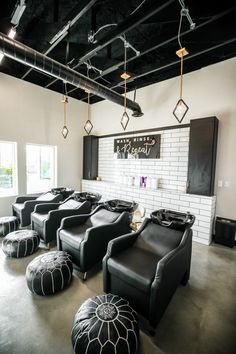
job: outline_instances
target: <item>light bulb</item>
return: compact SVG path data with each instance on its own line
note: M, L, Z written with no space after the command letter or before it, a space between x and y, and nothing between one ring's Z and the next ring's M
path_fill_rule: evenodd
M61 132L64 138L65 140L69 132L68 128L65 126L64 125Z
M87 120L84 127L85 130L88 135L90 134L93 128L93 126L90 120Z
M123 130L126 130L126 128L129 122L129 117L127 113L125 111L123 114L120 122L123 128Z
M14 38L16 34L16 29L15 28L11 28L8 34L8 37L12 39L14 39Z
M179 101L177 103L173 112L174 116L175 116L179 123L181 123L189 108L185 102L181 99L179 99Z

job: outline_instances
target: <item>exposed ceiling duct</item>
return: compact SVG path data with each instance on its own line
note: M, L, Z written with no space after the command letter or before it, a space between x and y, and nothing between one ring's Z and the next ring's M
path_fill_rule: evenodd
M122 106L124 105L124 97L116 92L106 87L62 64L32 49L17 41L11 39L2 33L0 33L0 51L6 56L16 61L31 67L41 72L80 88L88 91L100 97L111 101ZM140 106L135 102L127 98L126 104L128 109L133 111L133 116L138 117L143 115Z

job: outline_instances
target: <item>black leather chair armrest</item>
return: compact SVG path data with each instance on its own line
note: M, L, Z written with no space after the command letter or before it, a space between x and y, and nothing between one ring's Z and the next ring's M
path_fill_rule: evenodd
M155 278L152 286L158 288L159 286L159 282L163 284L163 280L168 281L168 278L173 284L173 279L170 278L176 278L176 283L180 283L177 279L177 274L181 274L180 269L185 266L185 261L187 254L189 255L189 252L191 252L192 238L192 229L187 229L184 234L181 242L178 247L173 250L166 255L158 262L156 272Z
M87 214L90 212L90 203L86 202L85 202L81 204L81 206L77 209L64 209L52 210L49 212L48 219L49 220L51 221L55 219L59 219L66 218L71 216L75 216Z
M90 215L91 214L83 214L85 215L80 215L68 216L62 219L60 227L60 229L66 229L72 227L78 226L84 224L86 220L87 220Z
M146 218L143 222L141 226L138 231L126 234L124 234L112 240L108 243L108 246L107 251L103 259L103 287L105 292L110 292L110 278L107 266L108 259L114 255L132 246L134 242L135 242L139 235L150 221L150 219Z
M36 196L31 195L28 195L24 196L20 196L16 197L15 203L24 203L26 201L34 200L38 198L39 195L34 195Z
M109 241L121 235L125 234L130 233L130 220L128 212L123 212L115 222L91 228L86 230L86 233L84 239L81 243L81 269L90 269L91 266L103 258L106 252Z
M111 256L118 253L123 250L124 250L132 246L132 245L135 241L139 235L143 230L146 226L149 221L150 221L147 217L143 222L139 229L135 232L132 232L121 236L114 239L110 241L108 245L107 252L106 256L110 257Z
M104 256L108 258L130 247L131 247L137 238L139 234L139 232L132 232L118 237L110 241L109 242L106 255Z
M86 211L87 209L88 207L89 209L88 213L87 211L83 212L81 210L80 215L70 216L63 218L60 227L60 229L68 228L78 226L84 224L87 219L97 211L101 208L100 206L95 209L90 213L89 212L90 211L91 207L90 203L86 201L86 202L83 203L83 209L84 207Z
M42 213L46 213L52 210L58 209L59 205L58 203L42 203L44 204L39 204L35 205L34 212Z
M24 207L21 211L21 218L22 218L21 222L22 226L25 226L30 225L31 221L31 214L34 210L34 209L37 204L42 204L46 202L44 201L33 200L29 200L24 202Z
M166 255L157 263L157 267L155 277L151 287L150 306L150 323L155 326L157 323L157 318L160 319L166 308L169 302L186 271L189 265L188 264L191 260L192 238L192 229L187 229L184 234L181 242L178 247L173 250ZM156 308L156 304L158 304L158 309Z
M39 200L35 199L37 200L33 200L25 201L24 204L24 209L28 211L33 211L35 206L38 204L48 204L46 203L48 202Z
M97 243L101 243L101 241L105 239L112 239L119 236L130 232L129 219L129 215L127 212L123 212L118 218L115 222L89 228L86 232L85 238L84 238L83 242L88 242L93 243L93 245ZM100 239L99 238L100 235L102 235L102 240ZM116 237L112 237L113 234Z
M177 269L183 265L183 260L187 257L183 257L183 254L189 254L190 251L191 253L192 237L192 231L191 229L187 229L184 233L183 237L179 246L167 254L158 262L156 272L154 283L156 281L158 285L158 282L165 276L164 273L168 273L171 277L172 272L177 272Z

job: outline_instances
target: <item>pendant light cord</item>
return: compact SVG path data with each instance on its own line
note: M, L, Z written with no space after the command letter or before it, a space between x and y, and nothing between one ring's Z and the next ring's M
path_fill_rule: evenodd
M124 88L125 86L124 99L124 112L126 112L126 80L125 78Z
M182 47L182 45L180 39L182 23L182 19L183 15L182 11L180 11L180 18L178 32L178 42L181 49Z
M124 49L124 71L126 75L127 63L127 53L126 42L126 38L125 36ZM126 79L127 81L126 77L124 80L124 111L126 114L126 92L127 86Z
M64 99L64 126L66 126L66 102Z
M181 50L183 48L182 45L180 38L181 34L181 30L182 24L183 13L181 9L180 14L180 18L178 32L178 42ZM180 59L181 63L181 69L180 76L181 74L180 81L180 99L182 99L183 77L183 54Z
M86 119L90 120L90 93L88 93L88 118Z
M67 85L65 81L63 88L64 86L64 96L63 94L64 98L63 100L64 106L64 126L68 125L66 124L67 122L67 117L66 104L68 103L67 92Z
M180 99L182 99L182 92L183 88L182 90L183 86L183 56L181 56L181 72L180 87Z

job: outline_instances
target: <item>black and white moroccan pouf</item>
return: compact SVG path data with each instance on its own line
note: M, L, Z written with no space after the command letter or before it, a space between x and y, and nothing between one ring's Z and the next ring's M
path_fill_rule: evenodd
M9 257L18 258L24 257L32 254L38 249L40 238L37 232L36 231L28 230L20 230L9 233L4 239L2 245L2 249L5 254Z
M0 217L0 236L3 237L7 235L9 233L13 231L18 230L19 225L19 221L18 221L17 217L13 216L8 216L6 217Z
M136 312L130 307L128 301L118 296L110 294L105 295L101 295L90 298L83 303L75 316L71 335L74 352L76 354L133 354L137 352L138 346L139 330Z
M53 294L62 290L70 284L72 278L73 266L70 255L63 251L53 251L46 254L37 257L27 266L26 273L27 285L31 292L40 295L49 295Z

